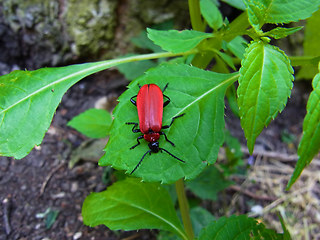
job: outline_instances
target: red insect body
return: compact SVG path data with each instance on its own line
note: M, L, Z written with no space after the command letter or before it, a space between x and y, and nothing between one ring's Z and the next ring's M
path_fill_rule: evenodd
M144 139L149 142L154 142L158 140L160 136L159 133L162 127L163 107L163 94L161 89L157 85L153 84L149 84L142 86L138 93L136 102L137 106L139 120L140 130L144 135Z
M142 157L136 167L132 170L131 174L136 170L144 158L148 154L161 152L163 151L179 161L184 163L184 161L174 155L165 149L160 147L158 142L160 135L164 136L166 141L170 143L174 147L174 143L169 140L166 135L162 130L167 129L171 126L176 118L182 117L184 113L177 116L173 117L169 125L162 126L163 108L170 103L170 98L162 93L167 88L168 84L165 86L163 91L155 84L146 84L140 88L138 94L130 99L133 104L137 106L139 120L139 129L136 129L138 123L132 122L126 122L126 124L133 125L132 132L136 133L140 132L143 134L137 138L137 144L131 147L130 149L133 149L139 145L140 145L140 139L144 138L145 140L149 142L148 146L150 150L147 151ZM167 100L163 102L164 96ZM136 102L134 99L136 96Z

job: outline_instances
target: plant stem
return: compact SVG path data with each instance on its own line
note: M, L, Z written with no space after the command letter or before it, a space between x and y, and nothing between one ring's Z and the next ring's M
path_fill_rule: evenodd
M185 191L183 179L179 179L175 184L177 196L178 198L179 206L181 214L184 227L188 237L190 240L194 239L194 235L193 230L189 213L189 207L188 202Z
M200 5L199 0L188 0L189 10L190 17L192 28L197 31L204 31L205 27L205 25L203 21L202 21L200 9Z

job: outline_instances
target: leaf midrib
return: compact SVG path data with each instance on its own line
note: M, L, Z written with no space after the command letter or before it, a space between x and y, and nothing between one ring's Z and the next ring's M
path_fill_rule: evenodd
M228 79L217 85L208 91L199 96L192 101L178 112L173 116L176 116L182 114L183 112L184 111L191 106L196 103L209 94L219 88L224 86L225 85L229 84L230 82L234 82L235 80L233 79L237 79L240 75L239 73L234 75Z
M184 239L188 239L186 235L177 227L172 223L154 212L153 212L142 207L138 205L130 203L123 201L118 200L120 199L111 198L113 197L108 197L108 199L112 200L119 203L130 207L134 207L155 217L159 219L164 222L170 226L180 234ZM102 211L98 211L96 212L100 212Z

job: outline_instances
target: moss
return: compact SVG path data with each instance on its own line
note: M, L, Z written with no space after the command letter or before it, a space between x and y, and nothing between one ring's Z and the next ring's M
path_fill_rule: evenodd
M70 0L68 3L66 15L66 22L70 36L73 38L73 45L72 50L74 54L83 56L89 54L98 56L99 52L109 48L110 40L114 38L114 28L116 24L116 10L117 0L85 0L81 1L75 0Z

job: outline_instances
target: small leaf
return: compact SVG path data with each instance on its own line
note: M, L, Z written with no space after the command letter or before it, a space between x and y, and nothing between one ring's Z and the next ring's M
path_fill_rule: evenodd
M194 48L203 40L208 38L213 37L213 35L209 33L205 33L192 30L186 30L180 31L174 30L164 31L147 28L149 40L150 39L156 44L162 47L162 49L175 53L186 52Z
M239 117L239 109L237 101L236 92L235 86L233 85L231 85L227 90L226 95L228 102L229 106L231 110L235 116Z
M224 97L227 87L237 80L238 73L228 74L220 74L203 70L185 64L161 64L130 84L129 89L120 96L119 103L114 111L114 119L108 143L105 149L106 153L99 161L100 166L112 165L113 168L130 172L134 169L144 154L149 150L148 143L144 139L140 140L141 144L134 149L129 148L137 143L137 139L141 134L131 132L132 126L126 125L125 122L138 122L137 108L130 102L130 98L136 95L139 90L138 84L141 85L153 83L157 84L161 89L169 82L165 95L171 98L171 103L164 108L163 125L170 124L172 117L185 113L183 117L176 119L173 125L164 131L169 139L174 143L175 147L166 141L162 135L159 141L160 146L186 162L181 163L165 152L147 154L139 167L133 174L142 177L144 181L160 181L166 183L172 183L183 177L189 179L198 175L208 163L212 164L216 161L219 149L223 143L224 133Z
M297 21L305 19L311 16L319 8L320 0L315 0L311 1L307 0L293 0L289 1L277 0L243 0L247 8L249 19L249 21L254 28L258 30L266 23L272 23L276 24L281 23L297 22Z
M201 207L195 207L190 209L190 215L194 232L195 236L198 236L202 229L206 227L209 223L215 220L215 218L210 212L205 209Z
M201 0L200 3L200 9L202 14L204 18L212 29L217 30L223 25L223 19L221 13L215 4L213 0Z
M122 64L116 67L128 80L133 80L140 76L144 74L144 72L151 68L157 66L157 63L150 60L146 60L142 61L138 61ZM123 57L126 57L132 56L135 54L128 54Z
M246 9L246 7L242 0L221 0L224 2L238 9L245 11Z
M68 122L67 126L69 126L75 129L81 133L91 138L103 138L107 136L110 127L112 122L111 114L107 111L102 109L97 109L94 108L87 110L84 112L75 117L70 121Z
M287 37L287 36L292 34L302 29L304 27L300 26L298 27L286 28L278 27L269 31L264 33L263 36L266 36L271 37L275 39L278 39Z
M115 66L121 63L118 59L93 63L80 64L57 68L45 68L34 71L14 71L9 74L0 77L0 137L0 156L11 156L20 159L27 155L35 145L39 145L49 127L56 109L66 91L74 84L83 78L93 73L100 71L109 67Z
M242 36L238 36L234 38L234 39L227 43L227 49L229 49L234 55L240 59L242 59L244 58L245 50L248 45L248 43Z
M57 210L50 210L46 216L45 219L45 223L46 229L50 229L55 222L57 217L59 213L59 211Z
M242 61L242 66L240 70L239 86L237 90L241 125L244 131L249 151L251 153L253 152L254 144L257 137L261 132L265 126L269 124L271 120L275 118L278 113L282 111L286 104L287 100L290 95L293 84L293 70L287 57L281 50L273 46L260 41L256 41L251 43L246 52L246 56Z
M149 39L146 31L144 29L137 37L133 37L131 40L132 43L138 47L142 48L143 49L148 49L154 52L161 52L163 51L160 46L159 46L155 44Z
M303 44L304 56L312 56L319 57L320 55L320 43L319 45L320 33L319 29L320 23L320 10L319 10L311 16L307 21L304 31L304 40ZM298 72L297 76L297 79L306 79L310 80L311 79L317 74L318 70L318 63L320 59L318 58L319 59L315 59L314 63L307 62L309 63L305 64L302 64L301 68Z
M219 51L216 51L216 52L223 61L230 67L235 71L236 69L235 67L232 59L229 55Z
M319 151L320 149L320 88L320 72L314 78L312 83L313 89L308 100L307 107L307 113L304 120L303 125L303 133L302 138L298 147L298 151L297 151L299 158L292 176L287 186L287 191L291 187L301 174L304 168L309 165L312 160ZM319 72L320 70L320 64L319 66Z
M186 184L187 188L200 198L206 200L211 200L216 201L219 192L225 189L229 186L233 184L233 182L226 179L222 173L214 166L209 166L195 179L186 182Z
M85 200L82 209L82 213L84 224L92 227L103 224L112 230L121 230L156 229L166 230L177 234L184 239L187 238L182 226L177 216L169 194L166 190L162 188L160 184L154 183L144 183L140 180L135 178L128 178L125 180L116 182L105 191L98 193L91 193Z
M199 240L215 239L220 240L224 239L241 240L261 239L280 240L284 239L282 234L277 234L274 230L266 229L262 223L258 223L255 219L249 218L245 215L241 215L239 216L223 217L216 221L212 222L205 228L200 232Z

